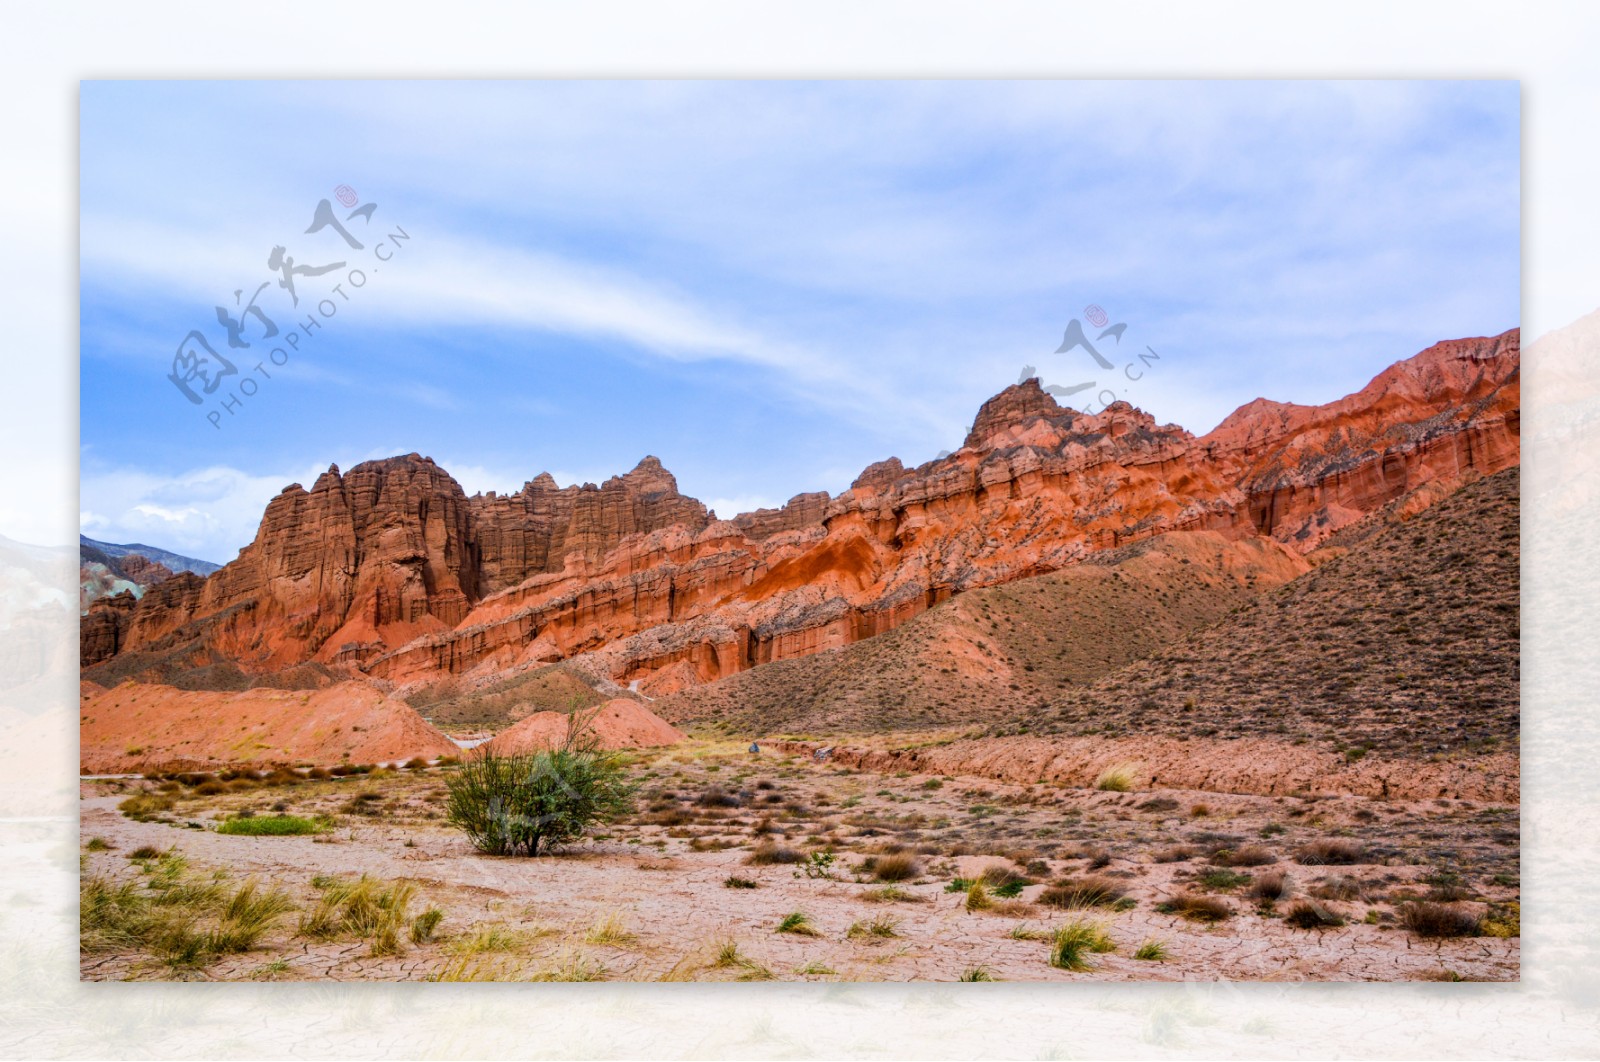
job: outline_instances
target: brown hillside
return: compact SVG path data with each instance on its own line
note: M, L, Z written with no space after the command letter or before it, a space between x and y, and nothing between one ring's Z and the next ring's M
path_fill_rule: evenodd
M912 729L1015 717L1026 706L1042 706L1058 698L1063 688L1094 680L1222 616L1268 587L1278 586L1308 569L1305 559L1264 537L1235 542L1212 532L1176 532L1095 555L1089 561L1061 571L963 594L878 637L807 657L772 663L659 700L651 706L669 721L716 721L739 733L757 734Z
M1403 507L1376 535L1347 534L1344 551L1309 574L1248 604L1226 620L1010 723L996 724L995 733L1222 738L1274 737L1296 743L1331 744L1355 761L1370 751L1421 755L1514 748L1519 732L1519 469L1513 468L1475 482L1407 520Z
M427 719L442 727L502 729L537 712L566 711L591 707L604 699L591 685L564 664L557 664L476 685L456 678L407 695L406 701Z
M678 744L685 736L648 709L628 698L615 698L593 710L589 731L602 749L650 748ZM533 714L496 736L485 748L499 755L512 755L543 751L560 745L567 738L570 716L563 712L546 711Z

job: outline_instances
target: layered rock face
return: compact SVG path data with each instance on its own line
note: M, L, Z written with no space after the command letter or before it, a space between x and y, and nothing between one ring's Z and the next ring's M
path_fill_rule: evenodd
M802 494L783 507L716 521L652 458L604 485L560 488L544 474L513 495L465 497L451 477L418 455L363 464L342 476L333 468L309 492L292 486L271 503L255 542L207 582L179 575L145 593L116 639L115 653L220 656L248 669L275 669L308 660L344 665L405 685L468 672L487 673L576 657L600 679L707 681L759 664L836 647L887 630L957 592L1058 569L1101 549L1171 530L1210 530L1237 537L1265 535L1304 553L1353 520L1425 487L1438 491L1518 462L1519 336L1513 330L1498 337L1444 342L1388 369L1360 392L1319 408L1253 401L1201 439L1120 402L1093 416L1062 408L1033 380L1008 388L983 405L961 450L910 470L894 458L872 465L840 496Z

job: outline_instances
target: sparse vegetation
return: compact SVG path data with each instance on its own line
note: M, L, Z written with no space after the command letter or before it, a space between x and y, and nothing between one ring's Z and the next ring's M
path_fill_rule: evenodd
M1163 902L1157 909L1162 912L1176 914L1193 921L1210 922L1219 922L1231 918L1234 912L1231 906L1220 898L1197 893L1181 893Z
M1041 891L1037 901L1047 906L1063 909L1079 909L1095 907L1120 908L1128 897L1126 887L1116 879L1101 875L1089 875L1084 877L1063 879Z
M1364 846L1357 841L1340 838L1323 838L1312 842L1300 848L1296 854L1296 860L1303 865L1351 865L1363 862L1366 854Z
M1465 937L1478 935L1481 929L1481 917L1470 909L1458 904L1415 901L1403 905L1400 914L1401 925L1419 936L1434 938Z
M611 911L598 915L585 934L585 941L591 944L618 947L629 947L637 941L637 936L627 928L624 916L619 912Z
M766 842L757 846L745 859L745 863L752 865L797 864L803 862L805 858L802 853L792 848L770 842Z
M1139 769L1137 764L1129 763L1120 763L1107 768L1098 775L1095 782L1095 788L1102 791L1125 793L1133 790L1137 782Z
M793 911L782 919L776 928L775 932L811 936L821 936L820 932L812 923L808 915L800 911Z
M969 912L976 912L990 909L994 906L994 902L982 880L975 880L968 883L964 903L965 910Z
M896 853L877 857L872 868L872 873L876 880L884 882L899 882L911 880L920 876L922 872L921 866L913 853Z
M402 882L385 884L365 875L354 881L338 880L326 883L314 908L302 915L298 931L300 935L316 939L353 937L369 940L370 954L375 957L400 953L400 932L409 922L409 905L415 894L415 886Z
M1050 966L1071 971L1086 971L1093 968L1087 957L1090 953L1107 953L1115 950L1115 945L1109 936L1103 923L1080 919L1074 919L1057 928L1051 936Z
M282 836L316 834L330 828L326 822L290 815L232 817L218 824L215 831L220 834L251 836Z
M409 937L413 944L421 945L430 942L444 917L444 912L436 907L430 907L413 919L410 928Z
M1308 901L1298 901L1292 905L1284 917L1285 923L1300 929L1322 929L1342 926L1346 924L1346 919L1334 911L1319 904Z
M888 916L879 916L872 919L855 921L847 930L846 937L852 940L890 938L899 936L898 930L899 920Z

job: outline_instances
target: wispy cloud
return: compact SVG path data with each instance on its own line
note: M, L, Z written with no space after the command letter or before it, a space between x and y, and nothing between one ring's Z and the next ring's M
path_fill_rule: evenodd
M890 453L915 461L957 444L978 405L1032 363L1048 374L1074 371L1052 352L1067 318L1098 301L1167 359L1133 399L1159 417L1202 431L1256 395L1320 402L1355 389L1385 365L1443 337L1503 330L1518 318L1519 129L1516 85L1488 83L361 83L338 84L93 84L84 91L82 264L85 287L84 437L174 476L209 460L240 468L291 468L387 442L462 458L512 488L544 467L593 469L596 481L653 452L707 497L774 499L847 485L851 470ZM401 223L415 238L310 356L285 368L282 389L218 435L159 382L173 342L236 288L259 280L273 244L305 245L310 207L342 180L379 203L375 224ZM294 143L269 169L214 150L192 130L243 123L260 143Z

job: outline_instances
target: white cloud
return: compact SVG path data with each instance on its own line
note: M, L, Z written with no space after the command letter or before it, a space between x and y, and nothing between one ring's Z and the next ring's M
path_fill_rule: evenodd
M720 519L730 519L739 514L753 511L762 508L773 509L781 507L788 499L777 499L761 494L745 494L729 497L718 497L704 502Z
M140 542L219 564L233 559L239 546L253 540L266 504L288 484L298 482L308 487L326 466L272 474L253 474L226 466L211 466L166 476L129 468L101 468L83 473L80 486L80 524L84 533L99 540L119 543Z

